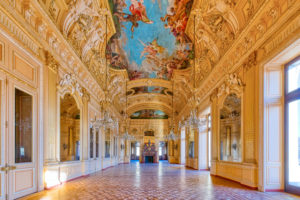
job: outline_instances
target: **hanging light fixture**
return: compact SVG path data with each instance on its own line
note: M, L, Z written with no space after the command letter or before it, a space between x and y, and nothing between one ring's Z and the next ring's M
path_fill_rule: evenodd
M125 140L134 140L135 138L134 136L129 134L128 132L129 126L129 122L130 122L128 117L127 108L127 81L126 79L125 86L125 104L126 102L125 109L125 113L123 117L125 122L125 131L123 135L121 137Z
M192 102L192 111L191 111L188 123L191 127L195 128L199 127L200 121L197 116L197 113L195 107L197 106L196 91L196 53L196 49L195 44L194 47L194 58L193 75L193 98L191 104ZM194 45L196 42L195 31L196 16L194 15Z
M109 99L108 84L108 70L107 57L105 52L105 86L104 91L105 99L100 103L101 105L101 109L104 110L104 114L103 119L99 120L99 123L103 125L105 128L106 129L115 125L115 124L108 111L107 110L109 106L110 106L112 102L110 98ZM107 14L106 16L106 20L105 27L106 25L105 31L106 29L105 40L105 46L107 43Z
M174 132L174 80L172 83L172 120L170 129L170 133L164 138L170 141L173 140L177 140L177 136Z

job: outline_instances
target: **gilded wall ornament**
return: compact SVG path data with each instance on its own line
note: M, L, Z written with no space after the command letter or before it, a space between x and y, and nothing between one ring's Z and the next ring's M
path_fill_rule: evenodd
M71 87L71 92L73 95L76 91L82 98L83 94L83 90L79 83L77 82L75 74L67 73L66 73L60 81L59 84L60 87L64 87L67 86Z
M218 90L217 97L221 97L224 94L228 94L233 90L239 91L240 92L244 85L241 80L236 73L232 73L234 74L229 74L225 79L224 83L220 86Z

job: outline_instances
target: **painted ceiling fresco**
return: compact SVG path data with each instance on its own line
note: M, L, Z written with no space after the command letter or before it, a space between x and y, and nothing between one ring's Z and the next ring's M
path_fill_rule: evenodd
M131 80L142 78L157 78L169 80L171 77L174 69L184 69L189 67L190 61L193 57L193 46L184 32L187 24L189 13L194 0L110 0L110 4L117 32L111 39L107 47L107 56L111 67L117 69L126 69Z
M127 95L134 95L147 93L164 94L167 89L168 88L162 87L155 87L143 86L141 87L135 87L133 88L129 91L128 91Z
M158 110L144 109L146 110L141 110L132 114L130 117L132 119L168 119L168 115L163 112L163 111Z

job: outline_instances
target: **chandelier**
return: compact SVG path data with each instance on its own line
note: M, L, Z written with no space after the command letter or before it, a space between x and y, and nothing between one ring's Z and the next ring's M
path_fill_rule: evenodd
M125 124L125 131L122 135L121 138L123 138L125 140L134 140L135 138L134 136L129 134L128 132L129 126L129 121L127 111L127 81L126 79L125 86L125 105L126 103L125 108L125 112L123 116Z
M189 123L187 124L193 128L198 128L200 124L200 121L197 116L197 112L195 107L197 107L197 104L198 102L196 98L196 49L194 46L194 58L193 75L193 98L191 99L192 109L190 116L187 123ZM195 33L196 33L195 28L196 17L194 14L194 44L196 40Z
M172 87L172 120L170 129L170 133L167 135L165 137L166 140L171 141L177 140L178 137L177 136L174 132L174 82L173 80Z
M97 123L101 123L105 128L106 129L109 127L116 126L116 124L112 118L111 117L108 111L107 111L110 106L112 102L113 101L109 98L108 83L108 70L107 57L105 54L105 86L104 91L105 99L100 102L101 108L104 112L104 115L102 119L97 121L99 122ZM106 21L105 25L106 27L105 40L105 44L107 44L107 14L106 16Z

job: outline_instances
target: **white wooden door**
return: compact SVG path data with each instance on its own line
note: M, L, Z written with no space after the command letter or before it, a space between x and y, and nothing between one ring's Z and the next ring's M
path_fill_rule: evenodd
M7 108L6 104L7 98L6 79L4 75L0 73L0 114L1 112L0 119L1 126L0 133L1 131L0 139L1 143L0 144L0 159L0 181L1 185L0 192L0 200L5 200L7 196L7 173L6 169L7 153L6 149L7 143L6 145L7 126L7 122L6 124L7 118L6 116L7 112Z
M25 85L9 78L6 82L7 92L7 117L7 136L5 142L7 146L6 158L6 184L7 182L6 190L7 194L6 199L15 199L32 193L37 191L37 124L37 95L34 89L29 87L23 86Z

